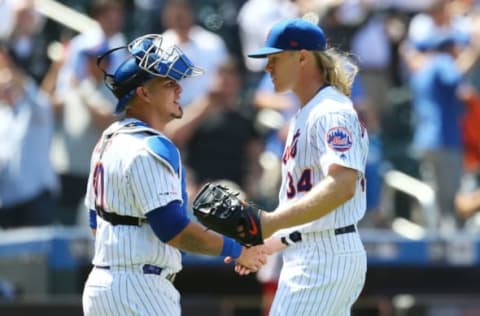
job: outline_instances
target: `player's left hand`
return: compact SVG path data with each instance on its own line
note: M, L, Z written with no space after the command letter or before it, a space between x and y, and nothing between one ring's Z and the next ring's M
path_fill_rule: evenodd
M237 195L224 186L207 183L196 196L193 202L193 210L194 214L201 223L208 228L236 240L247 247L258 245L263 243L261 219L262 211L254 205L239 199Z

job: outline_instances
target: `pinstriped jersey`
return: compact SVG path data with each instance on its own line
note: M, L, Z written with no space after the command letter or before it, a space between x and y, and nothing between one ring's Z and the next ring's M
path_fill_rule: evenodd
M92 155L91 166L85 203L88 209L96 209L96 205L102 207L106 212L142 218L146 219L146 213L176 200L182 201L181 170L177 172L165 161L154 155L147 149L146 140L153 135L164 137L161 133L148 127L142 122L132 119L125 119L111 125L103 134ZM152 264L163 267L173 273L181 271L181 254L179 250L164 243L156 236L147 222L141 226L112 225L97 216L97 225L95 241L95 252L93 260L93 265L126 266L141 264ZM109 137L108 141L103 140Z
M335 164L358 170L356 190L353 198L323 217L312 222L279 231L274 235L282 236L292 231L313 232L342 227L356 223L364 216L366 205L365 178L364 174L368 151L368 134L360 122L350 99L331 86L327 86L319 91L304 107L300 109L292 119L282 159L282 182L279 194L279 203L283 205L291 203L300 198L314 186L323 180L327 174L330 166Z

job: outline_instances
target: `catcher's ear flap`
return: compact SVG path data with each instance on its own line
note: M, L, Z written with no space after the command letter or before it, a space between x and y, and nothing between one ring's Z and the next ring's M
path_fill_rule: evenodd
M112 75L105 73L104 76L104 81L108 88L113 92L116 88L116 86L114 78Z
M119 91L118 86L113 75L108 73L107 70L102 67L102 60L108 56L115 51L122 49L126 49L128 47L126 46L122 46L120 47L114 48L107 51L101 55L97 57L97 61L96 64L99 69L103 72L104 76L104 80L105 84L109 90L111 90L114 95L118 97L119 97Z
M101 55L97 57L97 61L96 64L99 69L105 74L107 74L107 72L101 65L102 60L106 57L108 56L115 51L122 49L127 49L127 46L120 46L122 47L117 47L109 50L104 53Z
M104 73L104 80L105 84L110 91L119 99L120 98L124 95L125 91L118 85L113 75L106 73Z
M131 57L123 62L117 69L114 74L110 74L104 71L104 80L107 87L119 100L129 94L134 95L132 94L136 91L132 91L139 86L144 82L152 78L150 74L145 71L138 66L135 58Z

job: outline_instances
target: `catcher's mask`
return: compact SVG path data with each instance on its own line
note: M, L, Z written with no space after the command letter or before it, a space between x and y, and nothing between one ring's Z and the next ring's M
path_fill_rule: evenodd
M97 58L97 65L104 73L105 84L117 98L118 102L116 106L115 113L121 113L124 109L127 102L135 93L135 89L146 81L159 77L169 78L178 81L184 78L202 75L204 70L194 66L187 56L176 45L167 45L161 35L157 34L148 34L135 39L126 46L117 47L106 52ZM100 66L102 59L120 49L127 49L131 56L126 59L116 70L114 74L110 74Z

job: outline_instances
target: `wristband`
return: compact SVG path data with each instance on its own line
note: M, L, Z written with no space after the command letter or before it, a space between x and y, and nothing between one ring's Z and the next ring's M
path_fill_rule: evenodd
M223 246L220 255L224 257L229 256L235 259L237 259L241 254L242 250L242 246L237 242L229 237L223 236Z

